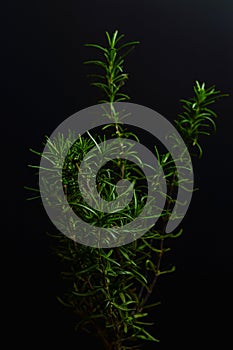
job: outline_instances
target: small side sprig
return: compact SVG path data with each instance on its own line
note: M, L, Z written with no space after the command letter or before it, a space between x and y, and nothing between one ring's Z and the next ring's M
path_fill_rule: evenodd
M128 101L131 98L120 90L128 78L128 74L123 71L123 66L125 57L130 53L139 42L135 41L127 42L119 46L120 41L124 38L124 34L119 35L117 30L111 35L106 30L107 48L97 44L84 44L87 46L95 48L99 50L103 53L103 60L93 60L85 61L84 64L93 64L103 69L105 73L99 74L93 74L90 76L98 80L90 84L99 88L104 92L104 98L99 103L112 102Z
M217 118L217 114L209 106L215 103L219 99L223 97L228 96L228 94L223 94L219 91L213 86L206 88L205 83L200 84L197 80L193 88L194 92L194 97L187 99L181 99L180 101L182 104L183 112L179 114L175 122L178 130L189 148L190 152L196 148L198 152L194 151L193 155L198 155L200 159L202 155L202 148L199 142L201 135L211 135L211 128L214 133L216 129L216 124L214 119Z

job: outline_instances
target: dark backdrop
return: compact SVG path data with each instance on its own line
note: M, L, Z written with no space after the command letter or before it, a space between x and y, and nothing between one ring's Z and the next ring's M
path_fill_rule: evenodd
M45 135L49 135L59 123L72 114L97 102L95 89L90 87L87 77L88 69L82 65L84 60L93 57L94 51L84 47L85 43L93 42L104 43L104 32L117 29L126 36L126 40L139 40L140 44L127 61L126 68L130 75L127 90L133 102L153 108L172 122L180 109L179 99L191 96L194 80L205 81L207 85L215 84L217 88L231 95L215 105L219 115L216 135L204 140L204 157L194 164L195 181L200 190L194 194L188 213L183 223L184 235L174 243L172 259L177 267L175 274L164 277L159 283L157 292L162 304L158 312L154 314L156 335L162 340L157 349L167 349L170 345L184 350L191 345L198 347L210 347L216 343L224 348L229 338L228 312L230 314L231 297L230 286L233 271L232 246L232 145L233 109L232 105L233 81L232 63L233 59L233 4L231 0L182 0L108 1L50 0L19 1L13 0L1 6L1 122L2 190L3 226L1 238L2 261L2 290L4 294L1 301L4 307L7 341L15 341L26 348L32 348L36 345L57 347L65 340L67 349L84 347L79 341L84 338L72 332L72 320L57 303L55 297L61 289L58 268L51 254L46 232L53 228L43 209L35 202L25 201L28 195L23 186L32 184L33 172L26 166L39 160L28 151L30 147L40 150ZM89 336L85 346L92 344ZM97 342L94 349L99 349Z

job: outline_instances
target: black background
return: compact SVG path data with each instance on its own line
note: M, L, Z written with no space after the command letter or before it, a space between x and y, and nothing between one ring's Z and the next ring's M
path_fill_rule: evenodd
M232 246L232 144L233 116L232 96L233 92L233 4L231 0L180 0L110 1L46 0L22 1L13 0L1 6L1 106L2 206L3 210L1 242L2 258L2 304L5 312L3 318L8 344L15 341L26 348L48 345L55 347L65 342L67 350L74 347L81 349L95 343L95 349L101 349L90 337L86 338L72 331L72 320L58 304L55 297L62 288L57 264L51 255L49 242L45 232L54 229L42 207L36 202L25 201L29 194L23 187L34 183L33 172L27 164L36 164L39 160L29 152L29 148L41 150L45 135L49 135L64 119L76 112L97 102L95 88L90 87L87 77L89 71L82 61L94 57L95 51L83 46L90 42L105 43L104 32L118 30L125 35L126 41L139 40L140 44L128 59L125 67L130 75L126 90L132 98L132 102L150 107L172 121L180 110L180 98L191 97L194 80L205 81L208 86L213 85L230 96L216 103L215 109L219 115L216 135L203 139L204 154L202 159L194 164L195 183L200 190L194 194L188 213L183 222L184 235L175 242L171 259L177 267L176 272L160 280L155 297L162 299L162 304L154 315L155 325L154 334L161 339L160 345L152 347L165 350L170 346L181 349L192 347L210 347L216 343L224 349L230 338L229 334L231 297L230 286L233 271Z

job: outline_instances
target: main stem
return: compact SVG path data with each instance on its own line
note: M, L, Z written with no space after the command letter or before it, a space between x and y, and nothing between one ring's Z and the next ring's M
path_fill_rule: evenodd
M160 242L160 254L159 252L156 268L155 274L152 282L145 296L142 300L138 309L137 310L138 312L142 312L144 307L148 301L153 291L159 276L162 259L164 252L164 238L162 238ZM171 198L173 196L175 177L176 177L176 173L174 173L172 177L169 193L169 197L167 198ZM169 215L168 217L164 222L161 235L164 235L166 231L166 227L169 220ZM169 211L171 204L171 200L169 200L167 206L166 210ZM140 292L139 299L140 300L143 294L144 286L143 286Z

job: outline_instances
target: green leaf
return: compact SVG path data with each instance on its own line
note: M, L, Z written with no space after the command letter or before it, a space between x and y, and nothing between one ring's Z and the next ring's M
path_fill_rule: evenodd
M107 66L104 62L97 60L88 60L90 61L85 61L84 64L93 64L99 66L100 66L106 70L107 70Z
M111 47L111 39L109 33L107 31L105 32L109 46Z
M124 44L117 49L120 50L121 50L129 46L133 46L138 44L141 42L137 41L131 41L133 42L129 42Z
M116 39L118 34L118 30L116 30L113 35L111 42L111 48L113 49L115 47Z
M158 274L161 275L174 272L175 270L175 266L172 266L172 268L160 271L159 272Z
M90 47L91 47L99 49L106 53L107 52L109 51L105 48L97 44L95 44L89 43L91 44L86 44L83 46Z
M124 293L120 292L119 295L123 303L127 302L126 301Z

